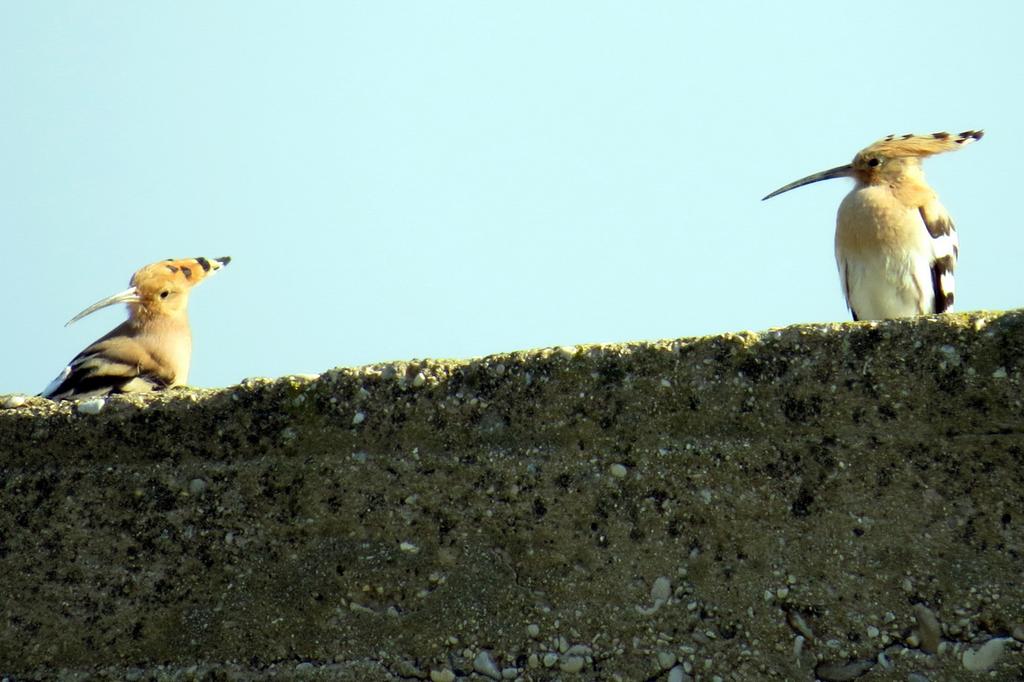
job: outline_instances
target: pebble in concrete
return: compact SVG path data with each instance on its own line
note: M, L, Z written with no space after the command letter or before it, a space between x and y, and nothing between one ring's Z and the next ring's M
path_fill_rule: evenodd
M560 670L567 673L577 673L582 671L586 660L582 657L573 655L566 655L561 658L559 665Z
M483 650L475 657L473 666L475 671L492 679L501 680L501 673L488 651Z
M925 652L934 654L938 651L941 635L941 628L937 617L932 610L923 604L918 603L914 607L914 615L919 627L920 647Z
M657 654L659 664L662 669L671 669L675 664L677 659L674 653L662 651Z
M692 677L685 672L682 666L677 665L670 670L668 676L668 682L692 682Z
M1009 638L993 638L976 650L968 650L963 653L962 658L962 663L965 669L972 672L983 672L989 670L994 667L1003 654L1005 645L1009 640Z
M25 404L27 399L26 396L20 395L10 395L0 402L0 408L7 409L12 409L20 407Z
M802 655L805 643L805 637L801 635L797 635L794 639L793 646L793 657L799 661L800 656Z
M813 631L802 616L797 611L787 611L786 616L787 623L798 633L806 639L804 640L814 640L814 635Z
M825 682L846 682L854 680L868 672L875 664L875 660L856 660L847 662L826 662L817 666L815 673L818 677Z
M664 576L660 576L653 583L650 594L652 600L656 603L663 603L667 601L671 595L671 583L669 578Z
M653 583L650 593L650 598L655 603L650 607L642 607L638 605L636 608L639 613L643 615L652 615L658 611L668 600L672 594L670 578L663 576L659 576Z
M86 400L79 402L77 406L77 411L82 414L95 415L100 413L103 409L105 405L105 399L101 398L93 398L95 399Z

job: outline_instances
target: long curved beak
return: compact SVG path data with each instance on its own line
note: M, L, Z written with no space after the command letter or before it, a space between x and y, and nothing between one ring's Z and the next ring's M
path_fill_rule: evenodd
M772 192L763 198L762 201L769 199L783 193L806 185L825 180L841 177L848 177L852 175L853 171L853 166L848 164L810 175L799 180L790 183Z
M64 325L67 326L102 308L121 303L139 303L141 300L135 287L132 287L128 289L103 299L95 303L79 313Z

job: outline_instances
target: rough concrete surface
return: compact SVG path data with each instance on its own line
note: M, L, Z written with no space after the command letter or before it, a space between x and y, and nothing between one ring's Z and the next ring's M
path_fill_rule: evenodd
M1024 312L964 314L877 323L810 326L673 341L539 350L466 361L412 361L330 371L320 376L251 381L219 391L183 391L83 405L0 399L0 507L0 671L10 679L589 680L1014 680L1024 676L1024 394Z

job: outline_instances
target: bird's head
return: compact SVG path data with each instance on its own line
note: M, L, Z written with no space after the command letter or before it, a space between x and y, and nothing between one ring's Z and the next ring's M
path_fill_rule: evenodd
M85 309L69 321L68 325L102 308L121 303L129 304L131 319L181 315L186 310L190 289L229 263L231 257L211 258L196 257L187 259L162 261L145 266L133 274L128 289L103 299Z
M965 131L958 135L942 132L929 135L915 135L909 134L901 136L890 135L858 152L851 163L807 176L779 188L762 199L766 200L793 189L824 180L842 177L851 177L864 185L878 184L889 178L894 178L906 173L909 168L920 168L920 158L958 149L972 141L981 139L984 131Z

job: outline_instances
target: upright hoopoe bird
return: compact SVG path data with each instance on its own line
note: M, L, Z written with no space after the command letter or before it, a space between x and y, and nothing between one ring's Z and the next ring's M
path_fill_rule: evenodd
M983 136L983 131L966 131L957 135L943 132L930 135L891 135L858 152L852 163L814 174L786 185L766 196L765 200L804 185L836 177L852 177L857 184L839 205L835 238L835 254L844 295L854 320L882 319L944 312L950 309L954 300L954 271L958 255L958 240L951 218L925 180L920 160L925 157L957 149Z
M186 383L191 358L191 333L187 316L188 295L194 286L230 262L229 258L198 258L162 261L142 267L131 277L130 288L99 301L72 318L66 326L102 308L119 303L128 303L129 318L82 351L40 395L55 400L87 398L114 393L151 391Z

